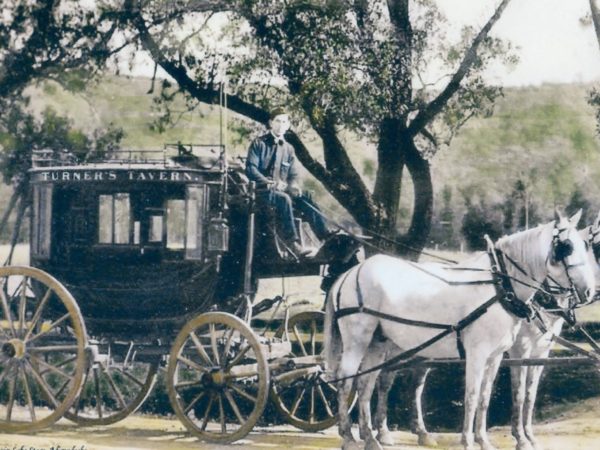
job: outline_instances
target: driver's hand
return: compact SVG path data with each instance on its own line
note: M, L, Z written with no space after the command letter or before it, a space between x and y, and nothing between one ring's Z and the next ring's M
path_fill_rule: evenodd
M287 188L287 183L286 183L282 181L279 181L275 183L274 189L278 191L285 192Z
M289 188L289 192L291 196L296 197L300 197L302 194L302 190L297 186L290 186Z

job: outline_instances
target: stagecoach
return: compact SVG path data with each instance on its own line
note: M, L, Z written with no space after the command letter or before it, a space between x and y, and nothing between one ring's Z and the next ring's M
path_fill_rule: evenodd
M303 312L257 330L251 327L252 315L275 304L281 297L255 302L257 280L269 276L321 275L325 265L343 270L356 253L357 243L345 235L320 244L302 223L303 237L321 248L312 258L300 259L287 250L273 231L271 216L255 209L255 188L244 176L242 164L228 159L223 146L184 145L177 143L156 152L138 151L117 152L84 161L56 151L36 151L29 175L32 188L30 267L0 267L0 432L24 432L48 427L63 416L81 425L103 425L117 422L136 410L150 393L159 373L163 369L172 409L192 434L211 442L232 442L246 435L261 417L269 395L286 420L300 428L314 431L333 425L337 409L335 389L323 380L320 333L323 313L319 310Z

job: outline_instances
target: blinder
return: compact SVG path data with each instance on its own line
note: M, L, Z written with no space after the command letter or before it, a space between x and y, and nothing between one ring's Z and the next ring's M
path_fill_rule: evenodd
M564 262L566 258L570 256L574 252L574 247L572 242L570 238L564 240L560 240L559 236L565 229L554 228L553 232L552 247L552 258L553 262Z
M563 261L572 254L574 249L572 241L569 239L562 241L557 238L554 244L553 249L553 261Z

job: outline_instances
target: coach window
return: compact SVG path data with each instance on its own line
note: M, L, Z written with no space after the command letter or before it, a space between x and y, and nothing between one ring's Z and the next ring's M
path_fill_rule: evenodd
M131 237L131 210L129 193L119 193L111 195L99 195L99 243L104 244L129 244Z
M186 253L186 259L200 259L202 255L202 244L203 218L205 194L204 186L188 186L186 196L187 211L186 224L186 236L187 238Z
M167 209L166 213L167 217L166 223L167 233L167 248L175 250L184 249L185 247L185 200L175 199L167 200Z
M167 201L166 218L167 244L167 248L174 250L186 250L186 259L200 259L202 255L202 225L204 206L204 186L189 186L186 191L186 199L172 199Z
M163 240L163 210L158 208L146 208L146 214L149 218L148 231L148 237L147 241L150 243L161 243Z
M36 185L33 194L33 216L32 239L32 253L39 257L48 258L50 255L50 242L52 215L52 185Z

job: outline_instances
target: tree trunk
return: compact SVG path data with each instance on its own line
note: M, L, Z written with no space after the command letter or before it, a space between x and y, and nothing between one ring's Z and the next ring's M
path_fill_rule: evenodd
M14 252L14 250L19 238L20 230L28 205L27 196L22 194L19 198L19 205L17 211L17 215L16 219L15 224L11 238L11 245L9 254L6 260L4 265L9 265L12 263L12 259Z
M433 186L429 162L423 158L412 140L407 140L406 166L411 176L414 188L414 207L411 224L407 233L401 237L400 242L406 245L405 250L410 248L408 256L417 258L420 253L426 245L431 229L431 225L433 209Z
M433 188L429 163L421 155L407 129L402 126L399 119L387 119L382 126L378 148L378 169L374 192L374 200L380 205L381 217L374 217L372 229L384 236L379 245L392 251L397 254L416 259L426 244L430 233L433 205ZM414 192L414 205L411 223L407 233L403 235L397 234L397 221L402 185L404 167L407 168L413 182ZM393 244L392 239L398 243Z
M600 47L600 3L596 0L590 0L590 4L592 19L594 26L596 34L598 44Z
M405 162L404 143L400 136L400 121L396 119L384 119L381 124L377 153L378 157L378 166L373 196L380 209L379 217L375 218L372 226L376 226L376 231L387 237L393 237L396 233L397 214L401 192L402 175Z
M12 212L19 197L18 191L14 191L11 197L8 205L1 219L0 220L0 235L2 234L8 222L8 220Z

